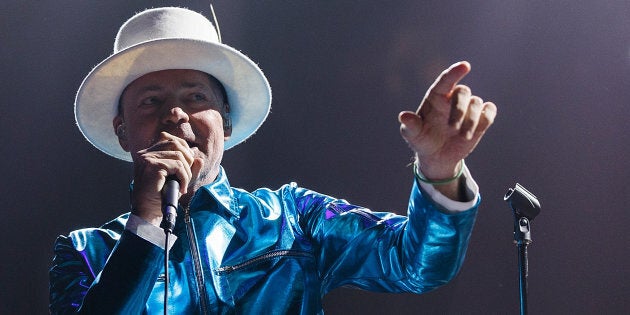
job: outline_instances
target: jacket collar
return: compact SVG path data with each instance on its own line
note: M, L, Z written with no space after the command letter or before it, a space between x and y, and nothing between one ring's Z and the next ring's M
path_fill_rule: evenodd
M224 210L234 216L239 217L241 208L236 206L236 198L228 180L226 173L222 166L220 166L219 173L214 182L203 186L195 193L196 198L193 198L193 204L191 205L191 209L196 208L197 204L203 208L202 204L206 204L207 200L198 195L204 194L209 194L217 203Z

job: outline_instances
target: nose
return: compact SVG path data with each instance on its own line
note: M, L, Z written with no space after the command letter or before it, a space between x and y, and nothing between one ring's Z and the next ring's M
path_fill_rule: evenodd
M177 105L173 105L171 106L167 106L164 111L162 119L162 123L167 124L172 124L176 125L188 122L189 117L185 110L181 106Z

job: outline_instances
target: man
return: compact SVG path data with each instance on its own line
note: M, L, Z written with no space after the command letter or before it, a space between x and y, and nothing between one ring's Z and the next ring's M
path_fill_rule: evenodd
M181 8L158 8L139 13L122 25L115 42L114 54L93 69L80 87L75 103L76 122L87 139L105 153L134 163L130 212L98 228L78 230L57 239L50 277L50 313L75 313L131 314L163 312L163 294L168 293L168 311L175 314L218 313L271 314L293 313L307 314L322 313L321 296L339 286L350 285L372 291L425 293L454 278L463 261L479 201L478 190L462 160L471 153L496 116L496 106L472 95L469 88L456 83L471 70L468 62L458 62L443 72L429 89L417 112L400 112L401 134L416 155L415 176L407 216L375 212L289 183L274 191L265 188L250 192L231 187L221 164L223 151L245 140L257 130L268 114L272 96L266 78L252 60L230 47L220 43L212 24L200 14ZM161 192L168 177L179 180L181 196L174 236L166 245L162 228ZM168 269L164 268L165 247L169 254Z

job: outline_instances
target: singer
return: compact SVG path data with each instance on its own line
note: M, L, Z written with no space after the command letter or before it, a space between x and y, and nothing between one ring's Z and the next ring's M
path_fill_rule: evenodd
M165 272L169 274L168 312L174 314L322 314L322 296L335 288L348 285L372 291L422 293L435 289L455 277L463 262L480 199L478 188L464 162L494 120L497 106L472 94L469 87L457 84L471 69L467 62L457 62L442 72L426 93L418 109L399 113L400 132L416 157L407 216L378 212L289 183L274 190L263 188L251 192L232 187L221 164L224 150L234 147L255 133L270 112L271 94L267 79L256 64L237 50L222 43L211 22L200 14L183 8L157 8L138 13L122 25L114 42L114 53L95 67L85 78L74 101L77 125L90 143L110 156L133 163L130 211L97 228L79 229L57 239L50 274L50 313L107 314L162 314ZM162 191L168 176L178 179L180 195L172 241L166 244L162 225ZM169 251L168 269L164 269L165 250Z

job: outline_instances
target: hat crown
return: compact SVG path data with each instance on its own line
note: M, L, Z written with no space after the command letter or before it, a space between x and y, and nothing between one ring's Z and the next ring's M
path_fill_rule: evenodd
M124 23L119 30L114 43L114 53L121 51L134 45L153 40L172 38L181 38L219 43L218 36L215 28L209 20L202 15L196 12L187 9L174 7L164 8L150 9L137 14Z

